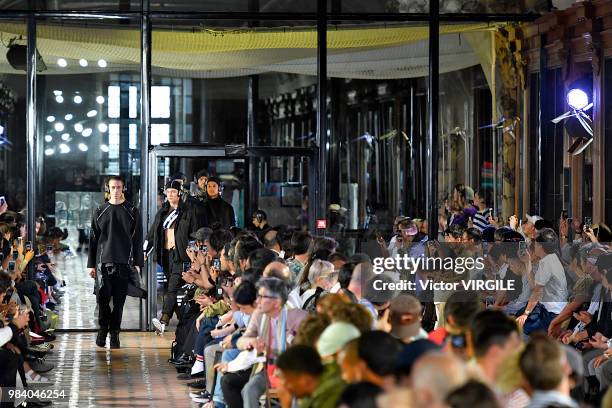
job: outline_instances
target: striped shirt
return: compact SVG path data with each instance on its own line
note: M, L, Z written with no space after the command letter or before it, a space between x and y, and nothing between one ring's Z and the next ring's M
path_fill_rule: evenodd
M487 208L483 211L478 211L474 214L473 219L473 224L475 228L476 228L481 232L491 224L488 221L488 217L491 216L492 209L491 208Z

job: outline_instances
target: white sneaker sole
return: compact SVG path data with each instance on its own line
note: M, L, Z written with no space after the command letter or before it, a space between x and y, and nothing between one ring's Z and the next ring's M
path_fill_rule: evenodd
M165 330L165 326L160 320L155 318L155 319L152 320L152 322L155 328L156 334L161 336L163 335Z

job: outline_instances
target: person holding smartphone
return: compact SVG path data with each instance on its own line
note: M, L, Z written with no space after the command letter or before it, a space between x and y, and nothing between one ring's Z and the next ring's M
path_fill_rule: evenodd
M140 283L139 272L144 263L142 248L142 223L138 210L124 198L124 191L125 181L119 176L111 176L106 183L106 189L110 196L108 201L96 209L92 218L89 250L88 266L90 276L96 280L95 287L99 309L99 329L95 344L104 348L109 331L110 333L110 348L120 348L119 336L121 325L124 304L128 294L140 297L147 297ZM109 305L112 300L113 308Z

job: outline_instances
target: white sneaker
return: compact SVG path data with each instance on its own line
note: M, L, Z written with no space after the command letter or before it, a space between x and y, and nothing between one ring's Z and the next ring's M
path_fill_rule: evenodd
M158 319L153 317L152 322L155 328L156 334L162 336L164 333L166 324L162 322Z

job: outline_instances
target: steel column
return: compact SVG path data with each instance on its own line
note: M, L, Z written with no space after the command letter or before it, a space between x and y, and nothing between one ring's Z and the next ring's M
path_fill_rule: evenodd
M27 20L27 109L26 117L27 123L26 166L27 212L27 232L28 240L35 244L36 240L36 229L35 220L37 204L37 192L36 188L37 174L37 157L36 153L37 149L37 111L36 107L37 95L36 77L37 71L36 28L36 20L34 16L29 16ZM28 268L28 275L30 279L34 279L33 263L29 263Z
M440 18L438 1L430 1L429 28L429 111L428 120L429 124L426 155L427 165L427 178L429 181L426 188L426 211L429 231L429 239L438 239L438 140L439 136L438 127L439 105L439 28Z

